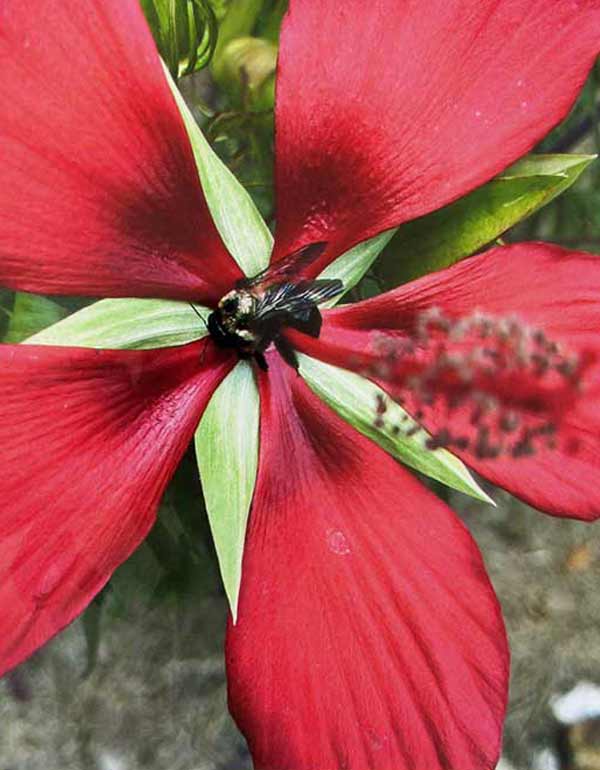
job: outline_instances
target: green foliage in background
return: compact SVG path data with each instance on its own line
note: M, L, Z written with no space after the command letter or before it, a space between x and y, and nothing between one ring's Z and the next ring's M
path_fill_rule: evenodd
M161 55L174 77L190 74L206 66L214 53L218 37L217 17L209 0L140 0L143 9Z

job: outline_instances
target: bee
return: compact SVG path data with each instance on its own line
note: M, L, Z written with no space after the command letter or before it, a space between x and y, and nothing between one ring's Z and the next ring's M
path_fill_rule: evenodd
M303 248L256 276L238 281L234 289L221 299L216 310L209 315L207 323L209 332L217 345L235 350L241 359L254 359L260 368L265 371L269 368L264 354L272 343L285 361L297 370L298 362L295 352L283 335L284 328L293 328L315 338L320 334L322 319L318 305L340 294L343 290L343 283L338 279L294 280L295 275L319 258L326 247L326 243L316 243Z

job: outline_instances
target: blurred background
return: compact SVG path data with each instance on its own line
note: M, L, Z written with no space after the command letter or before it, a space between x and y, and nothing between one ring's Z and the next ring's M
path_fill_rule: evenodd
M222 647L227 608L202 501L195 460L189 452L166 493L158 522L145 544L121 568L85 614L26 663L0 681L0 770L251 770L245 744L228 715ZM504 611L512 646L513 670L502 770L600 770L600 544L598 527L547 518L498 490L487 489L498 504L496 509L437 486L436 490L464 518L480 545ZM181 0L182 15L175 36L169 33L159 0L141 1L162 54L214 149L251 193L269 223L273 220L272 162L274 79L279 28L287 3L280 0ZM600 163L592 163L568 191L503 234L505 240L544 239L572 248L600 251ZM537 148L542 153L597 153L600 148L600 70L596 67L570 117ZM84 305L86 300L49 299L4 291L0 293L0 333L4 341L17 342ZM377 267L354 293L355 299L410 277L389 273L406 244L394 237Z

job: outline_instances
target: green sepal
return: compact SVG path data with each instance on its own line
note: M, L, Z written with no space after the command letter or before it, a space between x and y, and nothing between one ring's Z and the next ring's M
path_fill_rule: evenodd
M510 167L495 179L455 202L433 213L402 225L381 256L376 267L377 274L388 288L451 265L499 238L504 232L548 203L573 184L596 156L595 155L530 155Z
M4 341L8 343L19 343L36 333L64 318L68 311L56 302L43 296L21 292L16 292L14 303Z
M215 391L205 411L195 435L195 447L206 506L222 578L234 622L237 618L238 599L242 573L242 562L247 523L257 475L259 438L259 396L251 366L246 362L241 361Z
M148 299L127 299L102 299L65 318L52 326L28 338L25 342L31 344L84 347L111 349L147 349L180 345L200 339L207 334L205 322L211 310L195 304L198 316L189 303L177 301Z
M373 263L397 231L393 229L384 232L366 241L360 243L343 254L327 266L318 277L324 279L338 279L342 281L344 288L344 292L328 302L323 303L322 307L331 307L338 303L343 296L347 292L360 282Z
M249 194L227 167L214 152L205 138L166 67L165 73L185 125L196 162L203 191L213 220L228 250L246 275L252 276L262 271L268 264L273 242L272 235Z
M371 439L396 459L429 477L479 500L494 504L493 500L482 490L460 459L443 448L434 450L427 448L426 442L430 434L417 423L377 385L359 375L319 361L303 354L298 354L300 373L313 392L317 395L346 421L364 435ZM381 427L376 424L377 407L381 398L387 407ZM406 435L413 427L418 429L414 435ZM392 430L395 425L401 429L396 433Z

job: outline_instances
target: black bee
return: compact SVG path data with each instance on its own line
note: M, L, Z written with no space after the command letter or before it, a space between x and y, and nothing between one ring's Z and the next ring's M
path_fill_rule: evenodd
M221 299L216 310L209 315L207 324L209 331L217 345L236 350L240 358L246 359L253 358L265 372L268 368L264 353L272 343L285 361L297 370L298 364L296 354L282 334L286 327L293 328L313 337L319 337L323 319L317 305L343 292L343 283L339 280L292 280L297 273L317 259L324 251L326 244L318 243L304 248L252 278L243 279L237 283L235 288Z

